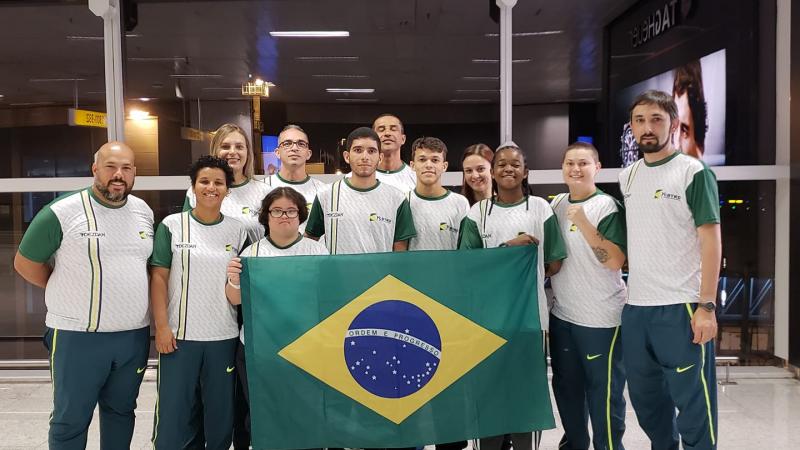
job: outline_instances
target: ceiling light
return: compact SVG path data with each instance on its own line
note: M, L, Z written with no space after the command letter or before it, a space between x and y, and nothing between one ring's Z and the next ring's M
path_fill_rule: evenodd
M152 100L153 100L153 98L145 97L142 97L134 99L136 100L144 102L148 102Z
M366 75L348 75L326 74L313 74L311 78L337 79L366 79L370 77Z
M2 94L0 94L0 99L3 99L4 97L4 95Z
M484 103L491 102L491 99L452 99L447 102L451 103Z
M462 77L463 80L474 81L490 81L499 80L499 77L495 76L466 76Z
M129 118L133 120L144 120L149 118L150 116L149 112L147 111L138 110L134 109L129 112Z
M330 61L351 62L360 60L358 56L302 56L298 57L295 57L295 60L300 61Z
M353 98L338 98L334 100L340 102L351 102L366 103L364 102L371 103L378 102L378 99L372 98L365 98L361 99Z
M214 78L222 78L222 75L218 74L171 74L169 77L179 79L190 79L197 78L195 79Z
M365 94L369 94L374 93L375 89L371 88L326 88L326 91L330 93L346 93Z
M68 82L83 81L87 80L84 78L34 78L27 80L32 83L51 82Z
M349 37L349 31L269 31L270 36L275 37L309 38L320 38L343 37Z
M549 31L527 32L522 32L512 33L512 37L525 37L540 36L555 35L564 33L564 30L553 30ZM484 37L499 37L499 33L486 33Z
M489 63L494 64L499 63L499 59L472 59L473 64L474 63ZM511 63L527 63L533 61L530 59L515 59L511 61L513 62Z
M172 57L128 57L127 60L133 62L164 62L183 61L184 63L188 63L188 56L174 56Z
M41 102L27 102L15 103L11 103L10 106L38 106L51 105L55 104L55 102L49 101L45 101Z
M105 37L101 36L88 36L73 35L69 36L65 36L67 40L78 41L103 41ZM141 34L127 33L125 38L137 38L142 36Z

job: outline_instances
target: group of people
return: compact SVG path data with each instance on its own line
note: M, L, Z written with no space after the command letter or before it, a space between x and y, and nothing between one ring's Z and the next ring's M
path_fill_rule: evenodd
M254 177L254 155L245 131L233 124L222 125L214 135L210 153L193 163L183 212L166 217L155 230L151 208L130 194L135 178L134 152L122 142L108 142L95 153L93 186L57 198L37 214L21 241L14 267L28 282L44 288L47 308L45 344L49 351L54 401L49 433L50 449L84 448L93 411L99 403L101 447L113 449L129 447L134 427L134 407L147 362L151 318L158 352L157 396L152 442L156 449L248 447L250 428L244 334L234 306L241 303L241 258L487 248L534 244L538 249L538 292L541 329L549 331L554 393L564 432L559 449L623 449L625 402L622 393L626 380L639 423L657 449L716 449L717 426L713 339L716 333L715 303L721 247L717 186L713 172L700 161L676 151L670 140L678 125L675 101L664 92L646 91L631 106L631 127L643 157L619 175L624 206L594 185L601 166L596 148L586 142L569 145L563 154L563 175L568 191L548 201L530 194L526 153L513 142L502 143L495 151L480 143L464 150L462 195L442 187L441 178L448 166L446 144L433 136L413 141L409 165L399 155L406 138L401 120L393 114L380 115L370 127L359 127L348 135L343 156L352 171L333 184L323 184L306 174L305 165L313 153L307 133L298 125L287 125L277 139L281 170L261 180ZM538 434L520 433L509 436L516 450L538 447ZM481 438L481 449L500 450L504 436ZM461 450L466 441L437 445L448 450ZM549 276L553 295L549 303L543 286ZM627 260L629 271L627 286L620 271Z

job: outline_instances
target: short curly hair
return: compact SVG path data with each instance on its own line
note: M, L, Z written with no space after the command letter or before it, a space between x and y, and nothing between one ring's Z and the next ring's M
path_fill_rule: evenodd
M234 175L232 169L225 160L215 156L205 155L199 158L190 166L189 174L191 181L191 185L194 186L196 182L199 171L204 168L216 168L221 169L225 173L226 187L229 188L234 184Z

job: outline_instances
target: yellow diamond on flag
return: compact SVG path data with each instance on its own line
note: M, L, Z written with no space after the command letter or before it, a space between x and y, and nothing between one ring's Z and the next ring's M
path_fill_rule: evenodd
M399 424L505 344L505 340L392 276L388 275L277 353L283 358L338 391L393 422Z

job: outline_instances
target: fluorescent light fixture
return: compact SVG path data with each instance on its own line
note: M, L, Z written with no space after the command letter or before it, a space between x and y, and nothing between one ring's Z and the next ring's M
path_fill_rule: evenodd
M472 81L492 81L499 80L499 77L495 76L466 76L462 77L463 80Z
M222 78L222 75L218 74L171 74L169 77L179 79L197 79L218 78Z
M484 103L491 102L491 99L452 99L447 102L450 103Z
M354 62L359 60L359 56L300 56L295 58L295 60L300 61L308 62L313 61L323 61L350 62Z
M652 52L649 52L645 53L635 53L627 54L615 55L611 55L611 59L619 59L632 58L649 57L654 55L654 53Z
M548 31L528 32L522 32L512 33L512 37L525 37L542 36L555 35L564 33L564 30L552 30ZM486 33L484 37L499 37L499 33Z
M27 102L15 103L11 103L10 106L39 106L52 105L56 103L52 101L43 101L41 102Z
M372 98L365 98L361 99L353 98L338 98L334 101L341 102L345 102L366 103L373 103L378 102L378 99Z
M495 93L499 92L499 89L456 89L455 92L460 93Z
M148 102L152 100L153 100L153 98L147 97L142 97L134 99L136 100L144 102Z
M366 75L347 75L341 74L343 75L333 74L313 74L311 78L330 79L366 79L370 77Z
M349 37L350 33L347 31L269 31L270 36L275 37L305 38L324 38L345 37Z
M103 41L105 37L101 36L89 36L71 35L66 37L67 40L78 41ZM143 36L140 34L126 33L126 38L137 38Z
M485 63L494 64L499 63L499 59L472 59L473 64L474 63ZM532 61L532 59L515 59L511 61L513 62L511 63L528 63Z
M149 112L147 111L138 110L134 109L129 112L129 118L133 120L144 120L149 118L150 116Z
M375 89L373 88L326 88L326 91L330 93L343 93L364 94L369 94L374 93Z
M67 82L86 81L86 78L33 78L28 80L28 81L32 83L55 82Z
M127 60L133 62L167 62L182 61L188 63L188 56L174 56L172 57L128 57Z

